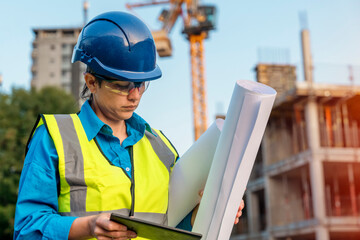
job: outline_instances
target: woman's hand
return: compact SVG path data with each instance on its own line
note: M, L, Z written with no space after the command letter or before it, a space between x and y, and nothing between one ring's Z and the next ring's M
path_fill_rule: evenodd
M90 221L90 227L92 236L93 236L100 240L104 239L114 239L125 240L131 238L136 238L136 233L132 231L128 231L126 226L123 225L110 220L110 213L104 213L106 214L101 214L99 215L95 218Z
M242 210L244 209L245 205L244 200L242 200L239 207L238 212L237 212L234 224L238 224L239 223L239 219L242 214Z
M240 218L242 214L242 210L244 209L245 205L244 200L242 200L238 209L234 223L234 224L238 224L239 222L239 218ZM199 204L197 204L193 211L193 213L191 219L191 226L193 226L199 207ZM202 199L203 194L203 190L202 189L199 193L199 195Z
M69 239L82 239L90 237L94 237L100 240L110 239L125 240L133 238L136 238L136 233L132 231L128 231L126 226L123 225L110 220L110 213L105 213L97 215L86 217L82 217L75 219L71 227L69 235Z

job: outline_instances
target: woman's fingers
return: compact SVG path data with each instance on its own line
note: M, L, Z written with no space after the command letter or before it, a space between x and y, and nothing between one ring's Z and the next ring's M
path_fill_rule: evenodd
M198 193L200 197L202 197L204 192L204 190L200 190Z
M241 218L242 212L242 211L245 206L244 200L242 200L238 209L238 212L237 212L234 224L237 224L239 221L240 216Z
M240 218L242 214L242 210L244 209L245 205L244 200L242 200L238 209L235 220L234 224L237 224L239 222L239 218ZM194 210L191 221L192 226L195 219L199 205L197 205ZM200 190L198 194L199 194L200 197L202 197L204 192L204 190Z
M100 214L98 218L96 220L96 225L100 227L105 230L110 231L126 231L127 229L127 227L121 224L117 223L113 221L110 221L110 213L106 213L108 214Z
M98 239L117 239L121 240L124 239L136 238L136 233L132 231L128 231L126 226L123 225L112 221L110 219L110 214L99 214L95 220L95 224L93 226L93 235Z
M131 231L112 231L110 232L100 228L96 228L94 232L94 236L98 239L114 239L125 240L138 237L137 236L136 233Z
M240 207L238 208L242 208L239 210L242 210L245 206L244 200L242 200L240 204Z

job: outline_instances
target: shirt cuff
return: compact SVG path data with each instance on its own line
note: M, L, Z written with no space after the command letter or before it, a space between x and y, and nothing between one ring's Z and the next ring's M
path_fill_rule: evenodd
M54 239L63 240L61 239L67 240L68 238L69 233L73 222L77 217L67 216L62 216L58 215L60 216L55 217L50 220L49 227L46 228L44 232L44 237L47 239Z

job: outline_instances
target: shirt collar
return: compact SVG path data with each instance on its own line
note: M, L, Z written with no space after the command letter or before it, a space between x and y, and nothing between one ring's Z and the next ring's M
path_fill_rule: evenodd
M88 141L92 140L99 132L104 125L105 125L97 116L91 107L89 102L88 100L82 105L80 113L78 115L80 120L82 124L88 139Z
M150 126L144 119L134 112L131 118L125 121L127 125L128 128L129 126L134 129L138 130L141 134L143 136L145 132L145 130L151 133L156 136L154 132L152 130Z
M107 134L112 134L111 128L100 120L95 113L91 107L88 99L82 106L80 111L78 115L86 134L89 142L101 131ZM142 118L137 114L133 113L132 117L125 121L127 125L128 133L130 127L136 130L143 136L145 132L145 130L151 133L156 136L156 135L152 130L149 124Z

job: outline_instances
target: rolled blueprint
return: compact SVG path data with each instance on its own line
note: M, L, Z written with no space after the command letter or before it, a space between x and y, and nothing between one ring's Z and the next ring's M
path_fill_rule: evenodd
M270 87L260 83L251 81L237 81L233 93L224 124L214 156L213 161L206 184L204 192L194 225L193 231L203 234L203 240L229 239L239 205L243 196L266 126L276 95L276 91Z
M215 151L223 124L224 120L222 119L217 119L201 136L182 156L175 165L170 178L169 200L168 217L168 225L174 227L200 202L199 191L204 189L205 185L210 169Z

